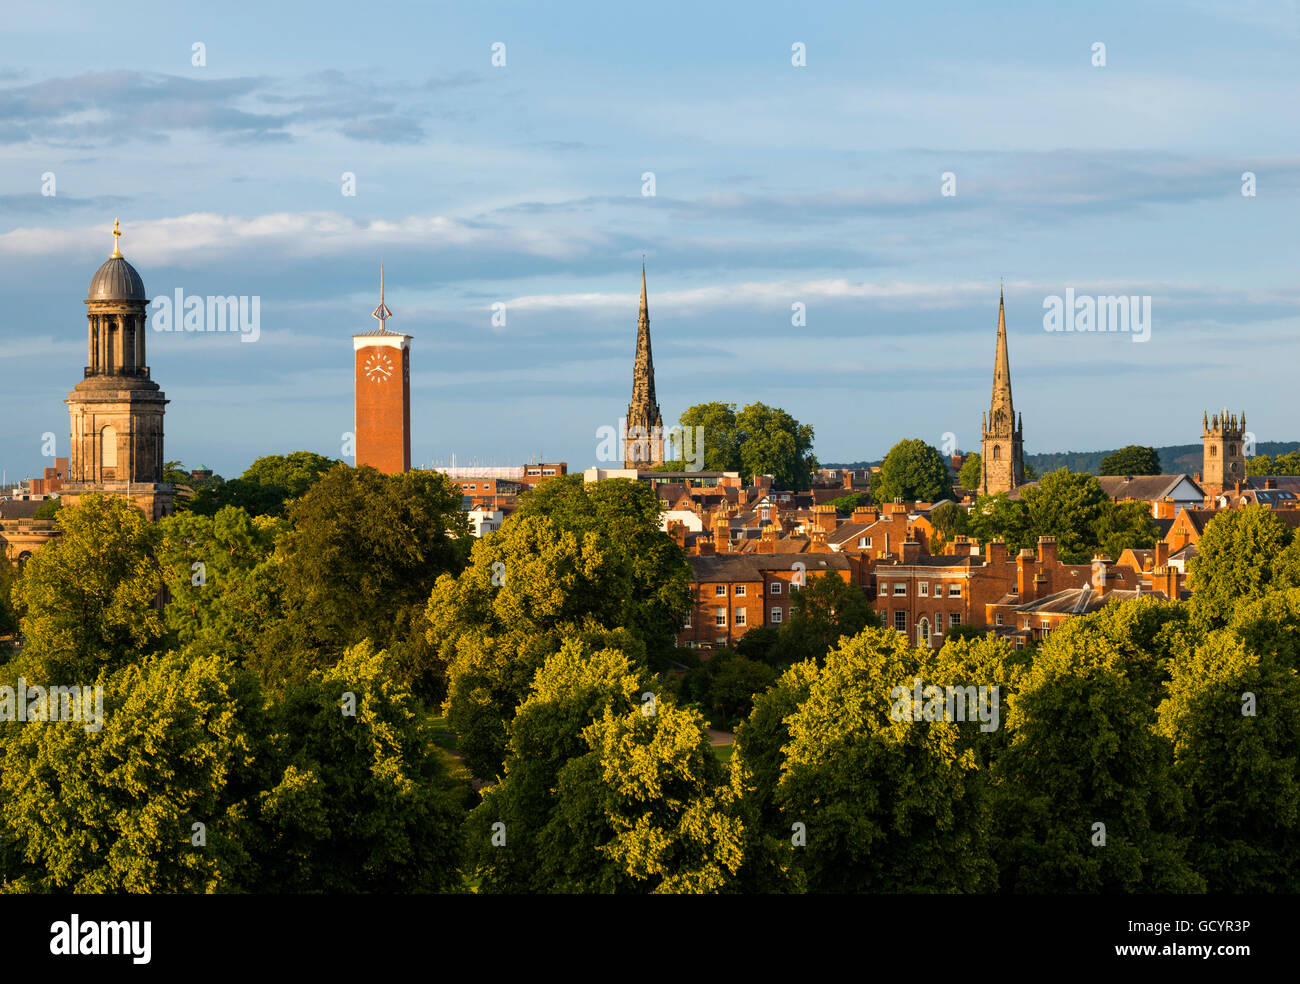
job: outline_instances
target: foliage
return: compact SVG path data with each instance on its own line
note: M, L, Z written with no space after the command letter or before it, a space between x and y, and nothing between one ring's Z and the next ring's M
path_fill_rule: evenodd
M777 678L778 673L772 666L724 648L714 653L710 659L688 673L683 679L680 693L683 699L701 705L708 716L711 726L725 730L733 729L737 722L747 716L752 708L754 695L766 690Z
M776 488L798 491L808 491L817 462L812 453L813 427L800 423L784 410L756 402L737 412L735 404L713 402L687 407L678 420L683 428L702 427L704 444L703 464L706 471L738 471L747 483L754 475L771 474ZM683 470L687 463L681 460L665 463L662 470Z
M193 658L170 653L123 665L112 674L101 672L96 682L104 687L102 730L88 731L84 720L1 725L0 818L4 831L3 877L14 891L94 893L167 893L253 890L260 887L250 849L257 840L250 817L259 783L258 755L262 738L261 699L255 679L216 656ZM193 840L200 829L206 843L196 847Z
M982 474L982 458L980 452L971 452L965 456L958 474L958 486L962 489L978 493L981 488Z
M1039 650L1006 714L1007 748L993 763L995 830L1004 892L1195 892L1205 885L1188 863L1183 828L1187 800L1173 777L1172 745L1154 732L1151 677L1130 673L1131 649L1090 624L1094 615L1073 631L1058 630Z
M870 492L858 492L849 494L830 500L827 504L834 506L840 515L851 515L855 509L871 506L873 501Z
M579 474L544 482L521 500L515 521L545 516L558 528L587 538L594 534L601 553L608 555L612 568L601 588L624 591L622 614L615 618L598 618L603 625L631 627L642 639L655 665L675 649L676 636L691 606L690 570L681 547L660 528L661 504L655 491L644 483L617 479L585 484Z
M159 531L121 496L92 493L81 498L79 506L61 509L54 523L62 534L43 546L27 562L12 595L22 621L25 655L39 664L52 680L92 681L102 668L113 669L158 650L165 631L155 602L161 584L152 555Z
M769 654L770 661L777 665L788 665L807 659L823 659L830 648L836 645L842 636L855 636L868 626L880 626L880 620L860 586L832 571L808 577L804 588L792 588L790 609L782 625L777 643Z
M272 557L275 539L288 528L285 521L263 516L252 517L237 507L225 506L214 517L185 512L162 518L157 524L159 536L156 554L170 599L164 610L165 622L176 643L183 647L197 646L202 652L215 653L263 672L264 682L282 683L287 674L265 672L277 663L275 652L263 652L271 625L283 619L279 597L277 564Z
M1155 448L1135 445L1129 445L1106 456L1100 463L1100 474L1110 476L1142 476L1162 474L1160 457Z
M45 501L33 512L32 518L38 520L47 520L55 518L62 505L61 498L52 498Z
M1189 564L1192 609L1200 623L1207 629L1227 625L1237 605L1258 598L1268 591L1300 586L1300 548L1293 544L1293 533L1268 509L1261 506L1250 506L1244 509L1219 511L1206 526L1197 544L1198 554Z
M335 460L305 450L283 455L271 455L256 459L239 478L222 482L210 480L198 486L196 495L190 505L190 511L211 516L225 506L236 506L254 515L284 516L288 502L301 496L332 469L340 464ZM181 483L194 484L186 473Z
M947 461L932 447L920 439L903 440L895 445L886 456L879 472L874 475L872 493L876 501L883 504L899 499L905 502L935 502L953 497L953 489Z
M420 675L428 660L424 626L419 617L439 576L461 571L471 539L458 491L443 474L419 470L389 476L367 466L356 469L338 464L287 507L291 528L277 541L276 558L287 622L286 637L278 645L302 655L308 666L331 666L345 648L368 638L389 653L409 684L420 684L422 698L437 696L433 685Z
M273 738L267 756L272 764L273 783L260 793L257 813L267 848L261 856L260 891L299 893L446 891L459 883L463 845L461 834L463 792L455 790L416 697L397 680L387 654L364 642L349 649L338 663L293 688L270 711Z
M1293 476L1300 475L1300 451L1294 451L1273 456L1266 454L1258 454L1246 460L1246 475L1251 476Z
M925 651L911 650L896 632L869 628L828 655L820 669L806 672L807 694L783 722L789 733L773 797L787 844L803 832L807 845L793 849L793 862L809 892L981 891L993 885L996 870L988 850L987 811L978 798L981 788L974 755L958 732L975 725L936 720L895 719L896 688L904 688L910 710L913 680L930 675ZM750 745L746 741L733 756L743 770ZM756 783L747 792L761 796Z
M1031 545L1041 536L1055 536L1059 555L1063 563L1078 564L1090 562L1096 547L1096 526L1112 505L1096 477L1060 469L1047 475L1036 485L1025 488L1023 494L1032 540Z
M1300 679L1292 668L1269 656L1253 652L1238 638L1224 632L1214 632L1186 658L1174 662L1166 700L1159 707L1159 730L1173 745L1176 776L1191 795L1191 834L1189 854L1198 872L1206 879L1208 891L1221 893L1294 892L1300 889L1300 872L1295 863L1300 851Z

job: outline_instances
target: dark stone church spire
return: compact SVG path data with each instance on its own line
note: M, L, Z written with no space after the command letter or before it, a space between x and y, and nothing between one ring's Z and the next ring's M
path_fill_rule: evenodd
M624 450L624 468L648 468L663 462L663 428L661 412L656 397L649 323L645 268L643 264L637 339L635 356L632 400L627 410Z
M1024 484L1022 437L1022 422L1018 422L1015 414L1012 395L1005 313L1004 295L1000 292L994 376L990 408L983 421L981 449L981 487L978 491L984 495L1011 491Z

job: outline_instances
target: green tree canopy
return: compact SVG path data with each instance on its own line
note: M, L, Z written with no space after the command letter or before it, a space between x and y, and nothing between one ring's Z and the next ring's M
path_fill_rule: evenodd
M1175 774L1191 797L1189 855L1212 893L1298 892L1300 886L1300 786L1300 680L1293 669L1271 657L1250 652L1240 639L1226 632L1214 632L1186 658L1174 662L1166 700L1160 705L1158 731L1174 745Z
M238 507L226 506L212 516L184 512L163 518L157 525L159 536L156 552L170 599L164 610L165 623L181 647L197 645L202 652L216 653L260 671L267 671L279 662L277 650L264 651L271 625L284 619L279 596L278 566L272 554L276 537L287 529L287 522L267 516L251 517ZM290 674L266 672L263 679L282 683Z
M54 524L62 532L29 558L12 595L22 619L25 655L38 663L53 681L70 683L93 680L101 668L112 669L158 650L164 634L163 620L154 604L162 584L153 556L158 529L121 496L92 493L81 498L79 506L60 509Z
M276 552L289 633L283 645L309 657L317 667L332 665L345 648L367 638L388 652L408 683L420 685L423 698L433 696L418 675L428 661L422 612L438 577L462 570L471 540L458 489L441 473L420 470L387 476L373 468L338 465L287 507L291 528L279 538Z
M899 499L905 502L933 502L954 497L947 461L932 447L918 438L899 442L892 448L883 461L872 491L876 501L883 504Z
M274 777L260 795L257 814L264 836L259 890L277 892L378 893L445 891L459 884L463 845L460 833L466 793L448 775L441 751L432 742L428 720L414 696L400 683L387 655L364 642L347 650L340 662L292 688L270 711L273 739L267 754Z
M1227 624L1238 605L1262 597L1267 591L1300 586L1300 556L1292 543L1293 533L1268 509L1261 505L1238 510L1222 510L1207 524L1197 544L1198 554L1189 564L1192 610L1204 627L1220 627Z
M1070 472L1063 468L1044 476L1037 485L1026 487L1022 494L1029 522L1032 546L1040 536L1055 536L1059 557L1064 563L1079 564L1091 561L1096 547L1096 526L1112 505L1095 476Z
M776 488L804 491L811 487L811 475L818 465L812 452L814 432L811 425L801 424L786 411L756 402L737 412L734 404L712 402L688 407L679 418L680 426L689 428L702 427L704 444L703 465L707 471L739 471L746 482L756 475L771 474ZM662 470L683 470L689 462L679 460L665 463Z
M971 452L965 456L958 475L958 484L961 489L977 493L981 490L982 470L982 459L979 452Z
M288 501L301 496L340 462L305 450L283 455L271 455L257 458L239 478L219 483L205 483L199 487L189 509L200 514L212 515L226 505L238 506L253 515L283 516ZM183 484L192 484L186 475Z
M868 626L880 626L880 620L860 586L842 578L834 571L808 577L805 587L792 589L790 611L781 628L779 638L769 657L775 665L790 664L807 659L823 659L828 651L837 644L842 636L854 637Z
M779 835L790 846L795 836L806 835L806 845L788 848L809 892L844 892L963 891L982 891L992 886L996 870L988 851L986 811L976 797L980 789L974 758L963 749L959 728L978 728L979 724L894 716L902 687L909 712L915 678L929 679L925 652L911 650L897 632L869 628L830 653L821 667L807 676L807 694L783 724L789 732L772 801L780 808ZM752 795L765 795L755 787L771 765L751 771ZM752 746L748 737L732 758L744 757ZM761 698L755 714L770 707ZM801 675L791 670L798 688ZM790 675L777 686L790 686ZM747 767L743 760L732 769Z
M1132 648L1115 641L1114 633L1084 625L1073 631L1057 630L1038 652L1006 714L1006 750L994 759L994 816L1002 890L1014 892L1196 892L1205 884L1188 863L1184 831L1186 799L1173 774L1172 744L1155 733L1151 676L1131 673Z
M153 894L254 890L261 888L251 853L258 840L250 816L255 809L261 769L262 699L255 678L218 657L193 658L171 652L120 666L112 675L101 672L96 682L103 687L102 730L88 732L84 720L0 725L0 809L2 878L18 891Z
M1100 464L1100 474L1108 476L1138 476L1162 474L1162 468L1158 452L1152 447L1129 445L1106 456Z

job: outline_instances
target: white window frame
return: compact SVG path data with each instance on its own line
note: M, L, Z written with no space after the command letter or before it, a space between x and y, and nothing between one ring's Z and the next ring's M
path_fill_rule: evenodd
M929 582L918 582L918 593L919 597L926 598L929 596Z
M715 608L715 627L725 627L727 624L727 609L720 606Z
M783 619L783 609L779 607L773 607L771 610L771 620L772 624L781 624Z
M948 597L953 598L958 598L962 597L962 587L960 583L949 584Z
M746 596L746 586L742 584L737 584L734 588L734 595L738 597L742 597Z
M905 597L907 594L907 586L906 582L895 582L893 588L893 596L897 597L901 596Z
M743 609L739 609L734 612L734 625L738 627L746 625L746 611Z
M772 581L771 586L769 591L770 595L778 595L782 594L782 581Z
M727 588L725 584L721 584L719 585L715 585L715 597L725 597L727 594Z

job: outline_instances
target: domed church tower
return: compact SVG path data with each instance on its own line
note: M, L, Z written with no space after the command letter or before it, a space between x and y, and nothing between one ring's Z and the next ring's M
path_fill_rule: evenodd
M163 482L163 418L167 402L157 383L151 380L146 360L147 295L141 277L120 253L118 238L121 234L115 219L113 253L91 278L88 294L88 356L83 378L65 402L69 408L71 431L69 479L62 489L64 503L74 505L84 493L100 492L126 495L152 520L172 512L173 487Z

